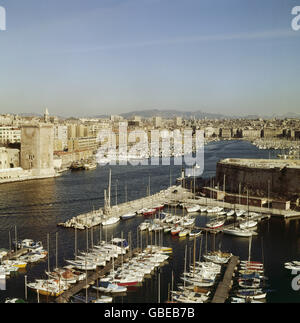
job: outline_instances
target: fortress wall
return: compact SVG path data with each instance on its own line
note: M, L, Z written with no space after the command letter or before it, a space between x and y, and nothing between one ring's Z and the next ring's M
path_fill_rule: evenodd
M228 162L224 163L221 161L217 164L216 181L223 184L225 174L225 181L226 191L234 193L239 193L239 183L241 186L241 193L247 193L247 187L250 195L268 197L268 185L270 188L270 197L283 198L289 199L296 196L300 196L300 167L280 166L266 167L264 168L258 167L251 163L247 166L243 163L239 164L236 162L232 163Z

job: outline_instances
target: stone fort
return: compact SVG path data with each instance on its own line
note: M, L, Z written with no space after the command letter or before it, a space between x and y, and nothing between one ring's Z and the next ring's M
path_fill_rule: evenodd
M33 176L41 176L54 175L53 158L53 147L54 143L53 136L53 126L50 124L41 123L36 125L28 125L22 126L21 133L21 144L20 163L21 167L25 170L31 170Z

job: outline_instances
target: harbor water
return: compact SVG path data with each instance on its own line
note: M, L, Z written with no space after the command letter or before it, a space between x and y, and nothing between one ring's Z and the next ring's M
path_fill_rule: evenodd
M140 198L149 194L149 181L151 194L170 187L170 180L173 185L181 174L181 166L105 166L89 171L67 172L57 178L0 185L0 248L9 248L9 236L15 240L15 228L17 228L17 239L29 238L41 242L47 249L47 233L50 237L49 263L51 268L66 265L65 259L74 259L75 233L74 229L60 227L56 225L75 216L104 206L104 191L108 186L109 169L112 169L112 178L111 201L112 205ZM264 260L268 287L271 291L267 297L267 302L300 302L300 291L294 291L291 284L294 277L284 267L284 263L293 260L300 260L300 220L272 218L258 224L258 235L253 237L251 259L259 261ZM187 263L193 263L194 254L193 250L194 240L187 238L172 238L170 234L162 234L163 245L173 247L173 255L168 264L160 269L160 280L157 272L153 277L145 280L142 286L136 287L125 295L115 298L113 302L132 303L150 303L165 302L168 298L168 291L172 283L172 271L174 275L174 286L180 282L180 276L184 269L185 248L188 244ZM215 176L216 164L221 158L275 158L279 152L272 150L260 150L247 141L223 141L208 143L205 148L205 177ZM0 303L8 297L24 298L24 280L26 274L28 282L40 278L46 278L45 272L48 267L48 259L38 263L29 265L25 270L13 275L6 280L6 290L0 290ZM102 240L123 236L126 240L130 231L133 247L137 244L137 226L145 219L140 216L101 230L98 226L88 233L89 246L98 242L101 236ZM203 237L201 254L207 250L219 249L231 252L243 259L248 258L248 239L219 234L214 238L210 235ZM86 231L78 231L77 244L78 250L85 251L87 247ZM158 236L142 233L142 246L152 240L153 244L158 241ZM209 216L198 214L196 218L196 225L204 226ZM37 302L36 294L28 290L28 302ZM199 257L200 238L197 238L195 256ZM58 247L56 256L56 232L58 237ZM160 281L160 298L158 294L158 285ZM183 211L178 209L178 213Z

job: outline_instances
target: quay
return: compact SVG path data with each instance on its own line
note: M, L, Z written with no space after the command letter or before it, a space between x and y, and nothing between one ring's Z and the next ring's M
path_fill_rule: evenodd
M180 202L185 201L193 196L193 194L180 186L172 186L167 189L154 194L150 196L148 196L138 199L113 206L108 210L107 214L105 214L105 208L101 208L98 210L94 210L74 217L64 223L59 223L56 225L67 227L71 227L75 228L80 229L90 228L101 224L103 220L106 220L112 217L118 217L123 214L132 213L136 212L144 208L151 208L156 205L170 203L174 202L177 204Z
M196 196L187 189L180 186L176 186L174 185L165 190L163 190L155 194L128 202L113 206L106 213L105 208L101 208L98 210L94 210L74 217L68 220L64 223L58 223L59 226L70 227L80 229L90 228L99 225L101 225L102 221L106 220L112 217L119 217L124 214L137 212L142 209L147 208L152 208L159 204L168 205L173 205L186 204L191 205L195 204L203 206L217 206L234 210L238 209L251 212L260 213L256 220L267 219L271 217L280 217L284 219L289 218L300 218L300 211L286 210L277 209L265 207L259 207L250 205L238 204L234 204L211 198Z
M95 273L95 271L91 272L92 273L87 272L87 278L75 284L69 289L64 292L59 296L55 299L55 303L68 303L71 297L75 295L80 292L80 291L89 287L89 286L94 284L97 280L98 279L102 278L109 272L110 272L113 267L113 263L112 260L106 264L106 266L99 270L97 269ZM118 258L114 260L114 266L117 267L122 264L122 261L125 262L134 255L142 251L138 248L135 249L131 251L130 249L125 255L119 255L119 257Z
M239 224L239 222L247 221L244 219L239 219L236 221L236 225L233 221L233 223L226 224L221 227L212 229L212 228L205 227L201 227L195 226L192 228L199 230L213 234L221 233L222 231L226 229L230 229L234 228L234 226ZM259 214L256 216L251 217L251 220L257 221L259 222L265 220L270 219L271 215L261 215ZM254 233L254 235L256 234L258 233Z
M300 211L287 210L283 210L265 207L249 206L242 204L233 204L210 198L204 197L197 197L196 199L192 199L188 198L185 202L185 203L192 204L197 204L205 206L217 206L230 209L237 209L244 210L257 213L261 213L267 217L276 217L287 218L300 217Z
M237 266L239 262L239 257L235 256L232 256L228 264L225 272L222 281L220 281L218 285L215 293L211 303L225 303L225 302L229 296L229 293L232 286L232 279Z

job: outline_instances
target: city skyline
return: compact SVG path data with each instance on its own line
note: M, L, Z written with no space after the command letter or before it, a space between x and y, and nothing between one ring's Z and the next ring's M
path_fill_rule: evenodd
M297 59L300 32L291 29L292 8L297 5L297 1L233 1L200 1L159 0L71 1L67 0L44 3L31 0L22 3L14 0L5 5L7 13L7 30L0 33L2 57L0 64L2 75L0 82L2 99L0 113L40 113L47 107L52 115L83 117L98 115L120 114L132 111L161 110L199 111L227 115L283 115L288 112L296 113L300 110L297 101L299 66Z

